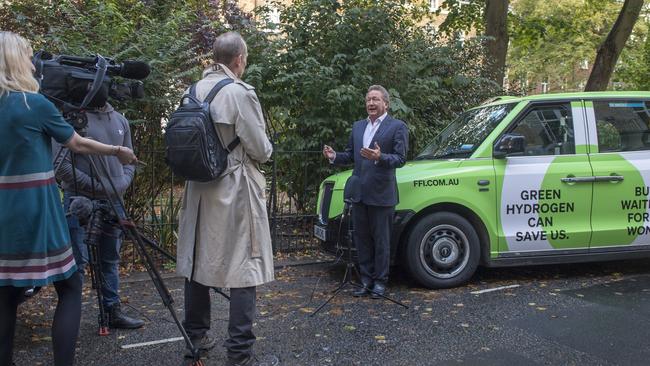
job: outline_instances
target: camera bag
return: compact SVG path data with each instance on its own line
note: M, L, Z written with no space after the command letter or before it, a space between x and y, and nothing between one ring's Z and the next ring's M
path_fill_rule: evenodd
M179 107L172 114L165 130L166 155L165 159L174 174L193 181L205 182L217 179L226 168L228 154L241 142L238 136L225 148L220 140L210 114L210 104L216 95L224 86L233 83L233 79L224 79L217 83L202 102L196 98L196 84L192 85L188 94L182 96Z

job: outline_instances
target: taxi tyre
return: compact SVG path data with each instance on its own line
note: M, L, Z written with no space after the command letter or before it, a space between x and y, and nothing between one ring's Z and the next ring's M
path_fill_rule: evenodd
M428 215L419 220L413 228L407 242L405 257L406 265L412 277L425 287L432 288L449 288L464 284L472 277L478 265L480 257L480 241L476 231L470 222L458 214L450 212L437 212Z

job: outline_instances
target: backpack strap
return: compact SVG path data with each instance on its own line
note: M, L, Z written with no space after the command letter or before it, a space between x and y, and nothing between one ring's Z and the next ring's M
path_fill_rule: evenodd
M227 78L220 81L214 86L205 99L204 102L209 103L207 104L211 103L214 98L221 89L227 85L228 85L234 82L234 80L230 78Z
M234 150L240 142L240 139L238 135L227 147L227 150L230 152L232 152L233 148Z
M219 91L224 87L234 82L233 78L227 78L220 81L214 86L205 99L204 102L210 104ZM237 135L226 147L229 153L236 148L240 142L240 138ZM193 96L193 88L195 92L196 84L193 84L190 89L190 92Z

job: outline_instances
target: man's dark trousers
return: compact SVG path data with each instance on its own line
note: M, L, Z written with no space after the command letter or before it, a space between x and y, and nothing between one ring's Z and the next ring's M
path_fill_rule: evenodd
M228 333L229 337L224 343L229 359L242 360L252 354L252 347L256 338L252 331L256 305L256 287L248 287L244 288L230 288L230 299ZM205 336L210 327L211 316L210 287L191 281L185 280L185 318L183 325L191 340L197 340Z
M373 206L360 203L354 203L352 209L352 216L354 231L354 239L357 250L361 279L364 284L369 286L378 283L385 285L388 279L390 259L390 242L392 223L394 215L394 206Z

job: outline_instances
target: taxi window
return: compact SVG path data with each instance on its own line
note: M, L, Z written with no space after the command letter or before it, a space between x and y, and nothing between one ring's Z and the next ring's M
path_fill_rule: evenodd
M562 155L575 153L575 144L573 123L570 105L568 104L546 105L533 107L511 128L510 133L524 136L526 145L524 154L528 156L549 155Z
M594 110L596 121L596 127L598 138L599 152L618 152L631 151L650 150L650 102L637 100L619 101L594 101Z

